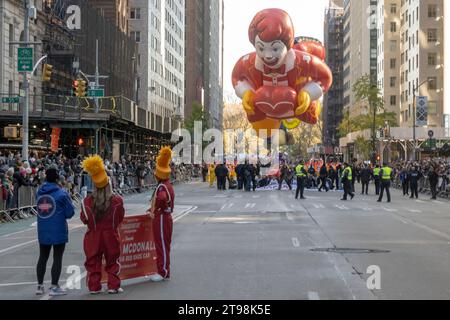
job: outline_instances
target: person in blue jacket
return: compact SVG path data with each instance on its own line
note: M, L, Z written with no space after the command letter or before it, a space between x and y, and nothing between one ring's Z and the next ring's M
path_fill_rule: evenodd
M65 295L66 291L59 287L59 283L62 267L62 261L65 247L68 242L68 227L67 220L73 218L75 211L71 199L68 193L58 185L59 175L57 168L50 167L46 172L46 181L37 192L36 199L36 207L38 214L38 219L37 224L40 253L36 270L37 274L38 286L36 293L38 295L43 295L45 291L43 283L50 251L53 247L53 263L51 271L52 280L49 295L52 296L58 296Z

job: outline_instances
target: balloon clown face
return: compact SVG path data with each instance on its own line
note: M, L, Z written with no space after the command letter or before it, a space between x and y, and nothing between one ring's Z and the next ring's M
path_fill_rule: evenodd
M249 121L255 130L272 130L280 128L283 122L284 128L293 128L304 122L315 125L320 117L321 107L319 100L332 84L332 77L330 68L323 62L325 50L320 43L304 41L294 46L294 28L290 16L284 11L280 9L266 9L256 14L251 23L248 32L249 40L255 48L255 52L246 55L238 61L233 71L232 80L237 96L241 98Z

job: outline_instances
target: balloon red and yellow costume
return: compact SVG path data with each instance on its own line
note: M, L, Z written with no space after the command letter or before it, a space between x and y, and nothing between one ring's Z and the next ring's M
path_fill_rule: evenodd
M325 50L321 44L309 41L304 41L294 46L294 28L290 17L285 11L278 9L267 9L258 13L253 20L249 29L249 39L258 51L246 55L239 60L235 66L232 76L232 83L238 97L242 98L245 111L255 130L264 129L270 130L280 128L281 122L288 128L297 126L301 121L311 124L317 124L321 111L320 98L328 91L332 84L332 74L329 68L323 60L325 56ZM276 49L271 55L264 46L276 46L281 46L281 54Z

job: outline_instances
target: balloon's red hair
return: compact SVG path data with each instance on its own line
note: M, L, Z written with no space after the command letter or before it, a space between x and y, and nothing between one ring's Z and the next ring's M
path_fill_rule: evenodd
M286 11L279 9L266 9L257 13L250 25L249 30L249 39L252 44L255 45L255 40L257 35L263 42L271 42L277 40L281 40L290 50L294 44L294 27L291 18Z

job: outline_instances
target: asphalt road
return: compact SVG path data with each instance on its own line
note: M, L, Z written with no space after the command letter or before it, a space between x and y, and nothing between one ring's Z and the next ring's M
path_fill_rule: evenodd
M393 191L393 203L377 203L375 195L357 195L353 201L340 201L342 194L337 192L321 193L316 191L306 192L306 201L295 200L291 191L259 191L252 193L233 191L218 191L200 183L176 186L177 205L172 252L172 278L170 282L150 283L146 278L123 282L124 293L117 296L92 296L88 294L83 281L82 290L70 290L68 296L59 299L168 299L172 300L205 299L450 299L450 202L446 200L430 201L427 195L418 200L410 200ZM29 220L16 225L0 226L0 299L35 299L35 265L37 258L36 232ZM63 266L83 265L84 259L81 243L85 228L75 220L70 223L71 235ZM145 209L149 194L125 198L129 214L138 213ZM68 275L63 272L62 285ZM379 275L379 284L373 277ZM374 189L372 185L369 191L373 194Z

